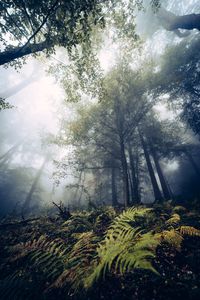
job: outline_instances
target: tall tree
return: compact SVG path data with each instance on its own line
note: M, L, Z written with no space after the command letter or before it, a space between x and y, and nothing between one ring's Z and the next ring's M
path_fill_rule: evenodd
M46 156L41 166L36 174L35 178L32 184L28 194L27 195L22 207L22 213L23 217L28 211L31 203L32 198L37 186L42 174L46 164L49 159L49 156Z
M200 135L200 117L199 119L200 113L199 104L200 90L199 79L200 73L199 64L200 56L198 48L199 48L199 36L197 35L188 41L184 41L180 43L168 48L165 53L162 57L159 66L160 71L153 74L152 87L151 87L154 91L154 95L155 97L168 94L169 96L169 104L173 105L179 112L181 119L188 124L195 134Z
M163 198L159 188L158 184L153 167L146 143L142 133L140 129L138 129L140 138L141 139L141 143L143 148L145 158L147 165L148 170L150 177L153 189L155 200L155 201L159 201L163 200Z
M151 153L156 167L157 173L159 178L163 193L165 201L166 200L172 199L171 198L171 196L170 191L167 184L166 180L161 167L160 164L159 159L155 150L152 145L151 147Z

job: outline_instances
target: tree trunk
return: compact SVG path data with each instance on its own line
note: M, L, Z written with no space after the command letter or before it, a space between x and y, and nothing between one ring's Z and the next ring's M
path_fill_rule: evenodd
M120 144L121 156L122 174L123 183L124 195L124 203L125 207L129 206L130 204L130 199L129 184L128 167L127 161L125 153L125 148L124 143L121 139Z
M111 170L111 180L112 196L112 206L114 207L118 205L117 193L116 182L116 169L114 166Z
M24 217L24 215L28 210L29 209L33 194L34 193L41 176L45 166L49 158L50 157L46 157L43 162L40 168L37 173L33 182L30 190L26 198L22 208L22 214Z
M137 202L135 200L134 189L133 182L131 174L131 170L129 167L128 170L129 183L130 189L130 204L132 205Z
M27 55L37 53L42 51L45 49L49 48L51 45L50 45L45 41L37 44L29 44L25 46L17 47L13 48L9 50L5 50L5 51L0 53L0 65L3 65L12 61L18 58L21 58Z
M165 178L162 170L160 164L157 154L154 148L152 146L151 148L151 152L156 168L160 182L162 188L163 194L165 199L167 200L171 199L171 197L169 189L167 185L166 180Z
M162 26L167 30L170 31L175 31L179 29L184 29L189 30L196 29L200 30L200 14L191 14L180 16L178 16L167 10L163 8L160 8L158 12L158 17Z
M188 151L189 150L184 149L186 150L183 151L188 160L191 164L194 170L198 177L200 177L200 170L198 166L194 160L192 156Z
M137 203L141 202L140 201L139 184L137 179L136 172L136 167L134 161L134 159L130 143L129 143L128 147L128 151L130 164L131 173L130 175L131 185L133 197L133 202Z
M149 173L152 185L155 199L155 201L159 201L163 200L163 198L158 185L153 168L151 161L150 156L148 152L146 144L141 132L139 129L139 133L142 146L144 153L145 158L147 165L147 166Z
M21 141L17 143L13 146L5 153L0 157L0 168L5 165L5 163L9 161L9 159L10 161L17 148L21 145L22 141Z

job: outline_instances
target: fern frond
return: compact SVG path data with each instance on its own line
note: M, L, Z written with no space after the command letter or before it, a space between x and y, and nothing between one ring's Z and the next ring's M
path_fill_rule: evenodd
M185 207L180 205L178 205L176 206L171 210L175 213L183 213L187 211Z
M63 286L67 282L69 282L74 290L80 289L83 285L84 278L86 277L95 262L96 254L97 256L96 248L97 243L100 239L91 231L85 232L77 236L78 240L74 246L69 254L68 263L67 269L60 275L54 284L54 286L59 287Z
M179 214L175 213L171 216L171 218L166 221L166 225L175 226L173 225L178 225L181 219Z
M153 210L146 208L130 208L115 218L108 230L103 241L97 246L98 261L93 271L84 282L86 288L90 287L93 283L101 277L105 277L106 273L111 271L115 273L119 272L123 274L136 268L147 269L156 272L151 264L150 259L155 257L155 250L159 243L159 241L151 232L145 233L138 227L134 227L132 226L139 218L147 216Z
M139 218L146 218L152 210L151 208L137 207L139 208L133 207L127 210L123 211L120 215L115 218L113 225L116 223L118 224L123 222L130 223L136 222Z
M89 231L93 229L93 224L89 221L88 220L87 216L76 215L71 217L69 217L71 218L67 221L63 223L63 227L67 229L67 231L75 233L82 232L84 232Z
M155 236L159 239L161 243L163 242L167 243L173 247L178 251L182 250L181 249L181 246L183 239L182 235L176 230L174 229L170 229L172 230L165 230L160 233L155 234Z
M200 236L200 230L195 228L191 226L181 226L180 229L180 233L183 235L196 236Z

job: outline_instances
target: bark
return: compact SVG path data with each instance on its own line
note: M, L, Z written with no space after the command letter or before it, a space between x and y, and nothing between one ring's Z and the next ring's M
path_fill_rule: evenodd
M22 208L22 215L24 215L29 209L32 198L33 195L36 189L38 183L40 179L45 166L48 160L48 157L46 157L43 162L40 168L37 173L33 182L30 190L26 198Z
M124 143L121 139L120 144L121 156L122 174L123 183L124 195L124 203L125 207L129 206L130 204L130 199L129 184L128 167L127 161L125 153L125 148Z
M163 8L160 8L158 12L158 17L162 26L167 30L170 31L175 31L175 33L177 33L176 30L183 29L189 30L196 29L200 30L200 14L190 14L186 15L178 16L167 10Z
M131 170L129 168L128 170L129 181L130 191L130 203L133 204L136 202L135 199L134 192L134 188L131 174Z
M9 63L18 58L21 58L30 54L32 54L40 52L48 48L51 48L49 47L52 46L45 41L37 44L27 44L26 46L16 47L9 50L5 50L5 51L0 53L0 65L5 65L3 64Z
M138 179L136 173L137 172L136 168L132 151L130 143L129 144L128 150L130 165L130 177L131 187L133 198L133 202L135 203L139 203L140 201L139 184Z
M159 160L156 152L154 148L152 146L151 149L151 153L156 167L157 173L159 178L163 193L165 199L167 200L171 199L171 195L166 181L165 177L161 168Z
M152 185L155 199L155 201L159 201L163 200L162 194L161 193L156 179L153 167L151 161L149 153L147 149L147 146L142 134L139 129L139 133L142 146L144 153L145 158L147 165L147 166L149 173Z
M112 206L114 207L118 205L117 193L116 180L116 168L112 168L111 171L111 180L112 196Z
M120 154L120 158L122 169L123 193L124 191L124 206L126 207L130 205L130 199L129 182L128 165L125 150L124 130L124 113L120 105L120 101L118 97L116 97L114 104L115 115L116 119L116 123L119 140Z

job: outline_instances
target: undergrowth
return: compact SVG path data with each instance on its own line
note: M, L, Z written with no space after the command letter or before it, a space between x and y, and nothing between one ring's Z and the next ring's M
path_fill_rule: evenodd
M200 255L199 248L200 244L199 215L197 211L189 211L181 205L173 207L169 202L161 206L157 205L153 208L135 207L119 212L110 207L98 209L88 212L75 213L66 221L56 218L42 218L34 220L30 223L5 227L1 223L0 270L0 299L61 299L121 299L179 299L187 292L187 299L198 299L200 292L199 281ZM196 262L194 265L193 258Z

